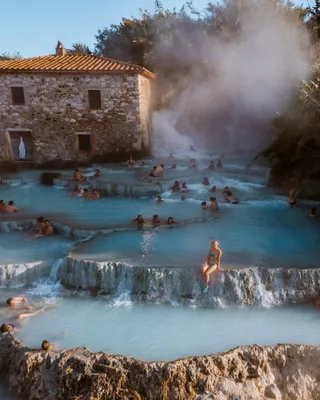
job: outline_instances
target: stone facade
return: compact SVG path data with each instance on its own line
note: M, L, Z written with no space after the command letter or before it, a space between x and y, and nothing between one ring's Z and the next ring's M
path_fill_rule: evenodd
M0 75L0 159L19 159L19 152L17 148L20 136L33 147L26 158L31 158L37 163L53 160L86 160L98 155L104 155L109 153L148 149L150 142L152 95L152 79L137 73L80 73L62 72L52 73L48 72L34 73L2 73ZM88 90L100 90L101 96L101 109L95 110L89 109ZM13 105L11 87L24 87L25 105ZM85 134L90 135L90 150L79 150L79 136Z

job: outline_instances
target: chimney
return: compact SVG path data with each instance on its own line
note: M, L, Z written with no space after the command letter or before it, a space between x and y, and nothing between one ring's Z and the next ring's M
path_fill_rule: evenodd
M56 48L56 56L63 56L67 54L67 52L62 43L63 42L58 41Z

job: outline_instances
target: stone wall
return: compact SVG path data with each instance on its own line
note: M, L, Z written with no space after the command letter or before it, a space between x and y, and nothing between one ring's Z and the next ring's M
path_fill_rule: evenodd
M0 74L0 157L7 158L13 158L10 137L11 130L30 130L33 139L34 161L39 162L57 159L70 160L83 160L93 156L109 153L141 149L142 137L144 142L148 145L147 115L150 111L148 103L151 93L149 80L136 74L131 75L67 74L46 74L41 73L20 75L8 74ZM101 90L102 110L89 110L87 92L91 89ZM11 86L24 86L26 106L13 106L11 98ZM91 134L91 153L79 152L77 134L83 132ZM142 91L140 108L140 87Z

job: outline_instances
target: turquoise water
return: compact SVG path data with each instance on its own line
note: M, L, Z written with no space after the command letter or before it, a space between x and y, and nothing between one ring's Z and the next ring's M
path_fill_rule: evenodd
M222 268L251 266L317 268L320 254L319 241L320 220L308 218L311 204L299 201L297 207L291 210L286 199L266 187L268 169L254 165L249 171L245 167L246 161L228 160L222 170L207 171L208 158L200 162L197 170L189 170L187 162L179 163L176 170L165 170L165 177L160 180L165 190L162 194L165 204L158 205L153 198L134 199L117 197L103 197L96 201L69 197L69 189L42 186L35 182L41 171L27 171L11 177L32 179L34 183L20 185L18 180L11 185L0 185L0 199L14 200L21 211L13 215L3 214L0 218L32 218L42 215L71 226L85 229L122 228L109 234L99 234L88 242L72 245L71 256L78 258L105 261L123 261L132 266L175 267L199 266L203 263L212 239L218 239L223 253ZM161 304L133 303L120 287L116 298L109 300L72 296L55 281L53 272L50 278L35 282L33 286L14 290L0 289L0 299L4 302L6 298L15 295L25 295L37 306L46 306L45 312L28 320L23 320L18 335L29 346L38 349L43 339L54 341L61 349L85 345L93 350L131 355L146 360L170 360L180 357L218 352L243 344L274 344L279 342L319 344L319 312L311 306L298 306L270 308L196 308ZM26 240L30 232L0 232L0 264L19 263L59 259L67 254L74 240L56 234L48 238L38 238L30 242ZM146 168L129 169L125 166L102 166L103 179L140 185L151 181L146 172L156 163L150 159ZM153 214L158 214L164 222L171 215L180 225L172 227L151 228L150 221ZM175 180L187 183L190 190L182 202L180 193L172 193L169 189ZM208 200L213 194L221 205L218 213L200 209L201 201ZM228 185L241 202L237 205L226 204L221 190ZM145 230L138 230L132 220L141 213L147 222ZM200 183L205 176L219 189L215 195ZM17 315L5 309L0 314L0 323L10 320ZM0 399L4 398L0 388ZM69 170L65 175L72 176Z
M250 344L271 345L279 343L295 343L320 344L319 332L320 316L319 311L312 306L282 307L270 309L256 308L204 309L142 304L132 305L125 301L109 303L102 300L74 298L66 298L40 315L25 322L23 328L18 335L26 344L33 348L39 348L44 339L54 342L61 349L83 346L89 347L93 351L104 351L114 354L123 354L146 360L171 360L183 357L207 354L224 351L237 346Z
M35 232L31 231L27 232L20 232L0 233L0 265L15 263L26 263L47 260L51 260L60 258L66 255L69 248L72 242L73 241L69 238L62 237L58 235L54 235L50 237L39 237L33 240L29 240L31 236Z
M112 234L99 236L92 241L78 245L73 253L75 257L105 261L123 261L136 265L159 266L194 266L203 263L208 250L208 245L212 239L218 239L223 252L223 265L227 267L260 265L264 266L317 267L320 253L319 244L319 235L320 221L308 218L307 210L303 209L290 210L284 203L271 202L267 204L227 206L214 214L212 222L190 224L179 227L163 227L140 232L116 232ZM301 234L295 233L298 225ZM184 204L178 207L183 210Z

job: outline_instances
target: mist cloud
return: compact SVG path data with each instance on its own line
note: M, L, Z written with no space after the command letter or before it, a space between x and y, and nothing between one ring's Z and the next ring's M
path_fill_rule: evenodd
M187 83L170 108L153 113L153 125L156 147L172 152L183 154L193 141L200 147L209 146L215 149L233 149L238 146L249 149L260 145L266 140L270 140L270 121L292 97L294 91L301 80L308 77L310 69L307 56L308 34L292 15L291 19L276 8L257 7L257 2L251 1L251 7L240 14L241 33L237 34L233 40L194 34L190 42L190 30L187 36L182 35L180 43L157 43L154 49L154 56L158 63L164 62L181 63L188 67Z

